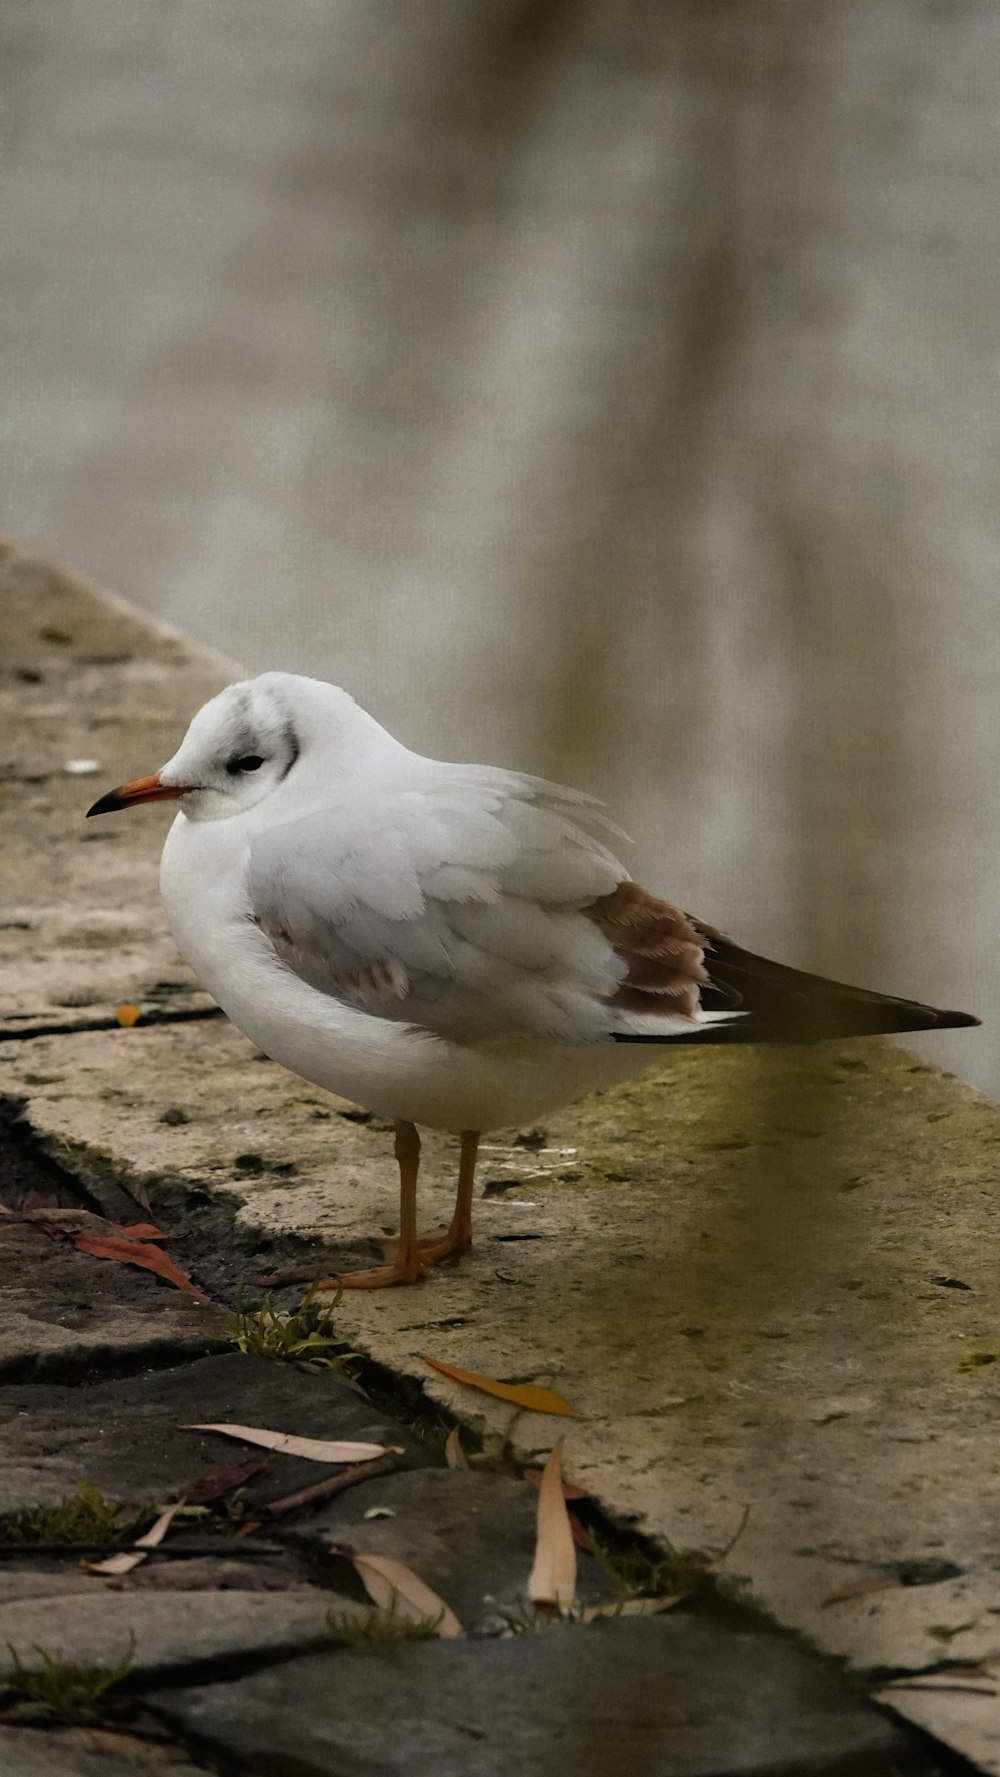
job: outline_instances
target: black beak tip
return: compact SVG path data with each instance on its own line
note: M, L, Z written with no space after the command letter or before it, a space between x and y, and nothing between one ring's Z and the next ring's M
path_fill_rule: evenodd
M97 800L88 810L85 818L119 811L124 805L116 790L112 790Z

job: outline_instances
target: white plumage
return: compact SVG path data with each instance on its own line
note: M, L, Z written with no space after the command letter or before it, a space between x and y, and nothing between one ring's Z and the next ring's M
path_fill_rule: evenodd
M642 1042L923 1027L975 1020L828 984L756 958L634 885L607 842L623 837L589 796L520 773L429 760L407 750L338 688L297 675L270 673L228 688L196 714L177 753L159 772L101 798L92 815L146 800L177 799L181 805L164 848L160 878L164 903L179 949L234 1023L270 1056L316 1084L395 1120L402 1182L400 1250L394 1264L347 1279L358 1284L410 1281L431 1261L469 1244L476 1141L483 1130L531 1121L565 1100L641 1072L654 1054ZM462 1134L462 1163L455 1217L444 1239L418 1241L414 1214L419 1122Z
M440 1038L478 1042L504 1033L584 1042L605 1039L613 1028L606 1003L624 972L607 943L578 910L614 889L624 870L580 822L563 813L547 785L548 808L531 804L543 791L529 780L486 770L453 775L440 766L424 789L389 784L377 794L354 798L267 828L250 842L246 885L255 917L283 960L316 990L343 998L364 1011L414 1024Z
M584 909L628 876L604 841L618 832L590 797L516 772L427 760L400 745L340 689L293 675L272 673L228 689L197 714L179 750L157 776L164 790L183 789L181 809L168 835L160 873L164 904L180 950L235 1023L270 1055L319 1084L386 1116L461 1131L529 1121L567 1098L640 1072L651 1057L613 1044L614 1030L643 1023L608 1006L625 968ZM226 774L226 763L271 751L253 772Z

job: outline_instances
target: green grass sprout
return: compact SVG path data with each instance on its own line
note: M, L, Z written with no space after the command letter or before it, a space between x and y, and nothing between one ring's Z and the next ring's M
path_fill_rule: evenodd
M319 1285L317 1281L307 1289L296 1309L287 1311L276 1309L269 1294L258 1311L247 1311L243 1306L244 1286L240 1287L234 1312L224 1316L232 1341L242 1353L315 1369L334 1370L349 1375L348 1363L357 1357L332 1330L332 1317L344 1291L339 1288L331 1301L316 1302Z
M135 1639L133 1635L126 1653L114 1668L101 1663L79 1664L57 1658L36 1643L32 1646L42 1664L35 1667L25 1664L15 1648L8 1644L14 1670L2 1683L2 1688L19 1700L41 1709L58 1719L71 1721L92 1715L113 1687L121 1683L131 1669L135 1652Z
M394 1644L431 1639L436 1635L444 1616L443 1609L433 1617L414 1620L397 1613L395 1597L389 1609L372 1606L362 1617L352 1613L330 1610L327 1614L327 1629L333 1641L340 1647Z
M54 1506L36 1506L0 1516L0 1545L30 1545L35 1544L88 1545L120 1541L135 1534L135 1526L124 1529L119 1520L121 1506L103 1496L98 1488L83 1480L77 1480L77 1495Z

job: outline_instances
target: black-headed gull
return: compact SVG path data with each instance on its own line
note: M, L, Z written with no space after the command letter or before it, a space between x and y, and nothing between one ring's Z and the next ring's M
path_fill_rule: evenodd
M401 1186L401 1230L392 1262L342 1279L359 1288L413 1281L434 1261L471 1245L474 1168L482 1131L529 1122L590 1089L621 1082L650 1064L650 1045L801 1039L974 1025L976 1018L841 985L760 958L633 883L607 842L623 837L590 796L515 771L427 760L398 743L342 689L311 678L272 671L226 688L196 714L178 751L158 772L109 792L88 811L93 816L147 801L180 801L162 856L161 891L178 949L233 1022L265 1053L305 1078L395 1122ZM456 1206L448 1231L420 1240L416 1222L417 1123L456 1132L462 1142Z

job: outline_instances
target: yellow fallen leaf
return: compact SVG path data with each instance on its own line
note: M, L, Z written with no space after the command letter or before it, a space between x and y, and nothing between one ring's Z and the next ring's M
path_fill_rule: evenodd
M563 1494L561 1470L561 1445L557 1444L550 1454L542 1473L537 1510L537 1535L534 1562L528 1583L528 1596L534 1603L560 1607L573 1605L575 1597L577 1558L569 1516Z
M183 1499L166 1509L145 1534L136 1539L131 1550L121 1551L97 1563L83 1562L82 1566L91 1573L104 1576L121 1576L131 1571L145 1560L149 1551L162 1541L174 1517L184 1503Z
M441 1638L461 1638L465 1632L454 1614L441 1598L402 1562L388 1557L365 1554L352 1554L350 1558L369 1596L378 1607L388 1610L409 1621L424 1623L438 1618L434 1633Z
M326 1441L232 1423L186 1424L180 1428L219 1433L270 1449L276 1452L326 1463L352 1463L373 1460L387 1453L403 1454L403 1447L393 1446L386 1447L369 1443L342 1441Z
M574 1411L564 1399L551 1390L535 1385L511 1385L474 1373L463 1370L422 1353L423 1360L433 1368L453 1381L476 1388L493 1396L532 1411L564 1416L575 1416Z
M563 1495L567 1501L577 1501L592 1498L588 1490L571 1483L563 1479L562 1485ZM541 1484L543 1470L534 1468L529 1468L524 1470L523 1478L537 1489Z
M116 1018L119 1025L125 1028L130 1028L136 1024L141 1015L140 1008L130 1003L123 1003L116 1008Z
M468 1462L460 1438L459 1429L456 1425L448 1435L445 1444L444 1451L446 1463L449 1468L455 1469L468 1468Z

